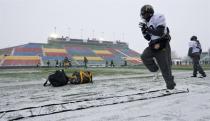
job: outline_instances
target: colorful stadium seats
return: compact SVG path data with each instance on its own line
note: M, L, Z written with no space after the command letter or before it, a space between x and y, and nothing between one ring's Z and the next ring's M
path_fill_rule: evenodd
M30 43L25 45L19 46L14 48L14 50L12 54L14 56L42 56L42 48L40 47L43 47L39 44Z
M134 65L139 64L143 63L142 62L140 58L140 55L136 52L128 48L124 49L118 48L112 49L111 47L111 50L116 54L114 55L118 55L123 61L127 61L129 63Z
M24 48L41 48L43 44L39 43L29 43L22 46Z
M40 57L38 56L6 56L4 59L3 64L2 62L2 66L37 66L35 65L40 64Z
M102 61L104 60L100 57L88 56L85 57L89 60L87 61ZM84 60L84 56L73 56L73 59L77 60L82 61Z
M65 49L49 48L44 48L43 51L44 51L44 55L47 56L53 56L64 57L68 56L68 55Z
M8 48L4 49L1 49L0 51L0 55L11 55L11 54L13 50L13 48Z
M50 61L52 65L55 65L56 61L59 61L59 63L62 63L65 57L68 57L71 61L72 62L77 65L83 65L84 56L85 58L86 56L88 60L88 64L95 65L99 64L97 65L105 64L107 60L109 62L113 60L116 65L121 65L123 64L125 60L130 64L134 64L133 65L142 63L140 57L140 55L136 52L126 47L113 47L101 46L91 45L69 44L62 44L57 42L57 43L42 44L38 43L30 43L10 48L2 49L0 51L0 66L34 66L38 64L41 64L41 66L46 66L48 61Z
M2 61L4 57L3 55L0 55L0 64L1 66Z
M91 48L79 46L78 45L76 46L67 46L66 49L70 55L75 56L73 55L87 56L94 56L95 54L92 50Z

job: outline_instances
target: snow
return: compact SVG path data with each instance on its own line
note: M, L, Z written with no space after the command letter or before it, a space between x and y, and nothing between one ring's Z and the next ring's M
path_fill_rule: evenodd
M152 74L144 70L146 74L136 75L122 75L102 76L94 77L94 84L68 85L61 87L54 88L49 86L45 87L42 86L45 80L43 79L37 81L33 80L24 81L18 80L18 81L13 78L0 77L0 113L0 121L9 120L17 116L28 116L32 114L47 112L51 112L54 110L63 110L66 108L75 109L79 107L86 107L91 105L112 103L121 100L137 99L137 96L117 97L118 96L129 95L152 90L165 88L165 83L161 77L156 80L152 80ZM174 71L175 81L178 89L185 89L187 88L191 91L188 93L176 94L168 96L143 100L139 100L110 105L107 105L78 110L69 111L47 115L31 117L20 119L26 121L209 121L210 119L210 71L207 71L207 78L190 78L192 71ZM64 108L57 106L47 108L47 110L43 108L38 108L27 111L23 110L19 111L3 113L2 111L13 110L29 107L38 107L49 104L67 103L69 102L75 102L67 105L63 104ZM104 100L93 100L97 98L111 97L114 96L117 98L108 98ZM91 101L83 101L88 99ZM74 101L82 101L80 102L76 102Z

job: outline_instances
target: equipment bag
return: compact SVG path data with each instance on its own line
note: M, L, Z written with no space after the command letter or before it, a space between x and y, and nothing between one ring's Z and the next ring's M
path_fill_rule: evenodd
M68 78L65 73L64 70L58 70L56 71L55 72L55 73L48 76L48 78L44 84L43 86L47 86L47 82L49 81L52 86L57 87L66 85L68 82Z
M80 72L76 71L71 75L73 76L69 77L70 83L73 84L77 84L90 83L91 82L92 84L92 73L88 71L78 71Z

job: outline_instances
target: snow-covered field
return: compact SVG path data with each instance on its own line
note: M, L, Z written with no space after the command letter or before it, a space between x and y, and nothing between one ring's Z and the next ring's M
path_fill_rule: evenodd
M94 83L78 85L68 85L61 87L54 88L49 86L45 87L42 86L46 78L42 78L38 80L34 79L28 79L20 80L24 78L13 77L13 72L10 77L0 76L0 121L16 119L18 120L31 121L82 121L210 121L210 71L207 71L207 78L191 78L191 71L174 71L175 80L178 89L190 89L189 93L185 93L175 94L167 96L155 98L147 98L154 96L154 94L138 95L136 94L153 90L165 88L165 83L161 77L156 80L152 80L152 74L145 70L139 70L145 74L116 75L104 76L98 76L94 77ZM35 70L30 73L36 72ZM21 72L19 72L19 73L21 77Z

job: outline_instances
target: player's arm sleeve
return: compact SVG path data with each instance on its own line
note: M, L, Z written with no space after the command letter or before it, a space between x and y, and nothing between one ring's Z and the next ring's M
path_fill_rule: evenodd
M193 47L190 47L188 51L188 56L190 56L191 58L192 54Z
M192 52L194 44L195 43L191 41L190 43L189 41L189 45L188 56L192 57L190 56L192 56Z

